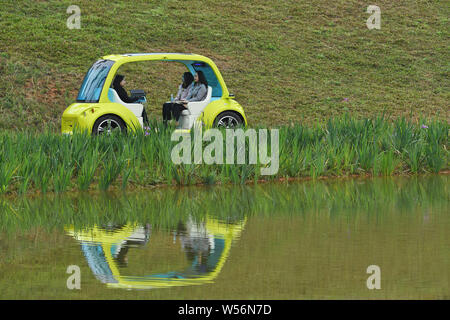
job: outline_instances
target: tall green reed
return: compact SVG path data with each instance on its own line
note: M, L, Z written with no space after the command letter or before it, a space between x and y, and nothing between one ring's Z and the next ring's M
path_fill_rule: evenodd
M246 164L236 164L236 148L234 164L208 164L176 165L171 160L171 149L177 142L171 142L172 127L166 128L159 122L152 122L147 133L139 131L134 134L90 137L86 132L76 132L71 136L62 136L49 130L39 131L0 132L0 193L15 192L26 193L37 189L44 193L50 191L62 192L69 189L73 184L80 190L88 190L92 184L105 191L112 185L120 185L125 189L130 184L141 186L160 184L179 185L229 183L240 184L245 182L290 177L302 177L339 176L352 174L387 175L407 173L414 174L449 170L448 136L449 126L447 122L436 119L429 120L421 119L419 123L414 123L404 118L391 120L383 116L361 120L345 115L322 124L283 126L279 128L279 172L273 176L260 176L261 162L254 165L248 163L249 149L248 138L245 146ZM210 142L203 141L203 151ZM225 155L226 148L225 141L223 150ZM190 138L193 144L193 131ZM222 136L227 136L222 129Z

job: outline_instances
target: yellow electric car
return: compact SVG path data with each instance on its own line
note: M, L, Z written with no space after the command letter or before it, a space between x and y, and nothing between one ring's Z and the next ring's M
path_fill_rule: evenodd
M118 225L103 227L95 226L82 231L77 231L71 226L66 227L66 232L80 242L81 249L93 274L97 279L111 288L141 289L164 288L168 287L198 285L213 282L220 272L230 252L232 241L238 238L244 227L246 219L230 224L226 224L208 216L205 222L199 223L190 219L184 224L180 223L177 231L174 236L172 247L167 247L167 241L163 241L165 237L171 237L171 233L161 238L161 233L153 246L151 237L152 225L143 226L135 224ZM181 270L170 270L170 257L175 256L179 250L186 255L186 265L180 266ZM156 268L159 272L151 272ZM153 261L152 257L159 257ZM137 270L141 271L136 274ZM165 256L168 260L164 260Z
M189 130L196 124L201 124L208 128L215 126L230 128L241 125L246 127L247 121L242 106L234 100L234 95L230 94L219 70L211 59L197 54L173 53L135 53L131 54L109 55L95 62L88 71L80 88L76 103L69 106L63 113L61 128L63 134L72 134L75 128L95 134L99 134L116 130L124 131L129 130L133 131L143 127L143 115L144 107L142 103L124 103L112 87L113 80L118 69L125 63L147 61L161 61L181 63L194 75L198 71L202 71L206 77L208 84L208 94L204 101L196 102L190 102L180 116L179 129ZM147 101L144 96L141 102Z

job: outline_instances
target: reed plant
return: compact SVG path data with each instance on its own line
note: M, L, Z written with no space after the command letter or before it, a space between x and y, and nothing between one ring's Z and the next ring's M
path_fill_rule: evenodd
M112 157L106 161L105 162L103 166L103 169L100 175L98 183L99 189L105 191L109 188L112 183L116 180L120 173L123 167L124 163L123 159L118 159L114 157Z
M78 171L77 181L79 189L82 191L87 191L94 177L96 171L100 162L101 157L98 151L94 149L86 153L81 163L77 163Z
M0 193L5 193L14 175L18 168L19 167L15 167L15 164L10 163L6 162L3 162L0 168Z
M169 185L214 184L240 184L270 179L334 176L361 175L386 176L396 174L438 173L449 169L448 135L450 126L446 121L435 119L413 122L403 118L392 120L382 116L366 119L358 119L345 115L322 124L317 123L310 125L297 124L279 127L279 170L274 176L262 176L259 171L263 166L259 160L257 164L249 164L249 143L245 148L246 164L208 164L202 163L177 165L172 162L171 151L176 142L171 141L172 127L165 128L160 122L152 121L149 130L133 134L92 137L84 132L76 132L71 136L63 136L48 130L41 132L29 130L0 132L0 193L26 193L39 190L43 193L51 191L62 192L75 188L82 191L87 190L93 185L101 190L106 190L113 186L125 189L130 186ZM211 142L203 140L203 151ZM191 140L193 144L194 138L192 133Z

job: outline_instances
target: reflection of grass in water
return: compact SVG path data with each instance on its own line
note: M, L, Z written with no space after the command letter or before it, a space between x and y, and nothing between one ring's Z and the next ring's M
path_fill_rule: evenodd
M336 298L389 299L448 298L446 282L449 264L447 231L448 227L448 175L430 177L359 179L344 181L313 181L291 184L270 184L251 188L246 186L157 190L143 194L87 196L76 198L56 196L0 202L0 225L9 229L8 234L0 233L0 242L5 258L0 261L2 298L38 298L187 299L249 299L254 298L267 299ZM249 216L241 237L233 246L229 257L214 284L164 290L129 291L108 289L94 277L86 262L77 242L62 231L63 225L73 223L81 229L97 224L120 224L126 221L138 221L151 224L153 232L146 247L129 249L128 267L120 270L122 275L139 275L183 269L186 261L178 245L172 243L173 235L167 231L176 229L177 223L192 214L197 223L209 215L224 221L240 221L245 215ZM382 272L382 290L370 291L365 286L368 275L365 271L369 264L380 265ZM65 284L68 276L65 272L67 266L75 263L81 267L82 290L67 290ZM45 283L45 290L31 290Z
M340 214L351 215L352 211L364 208L363 212L368 215L376 215L383 219L383 214L390 208L400 206L407 211L429 203L438 206L448 206L448 176L397 178L358 179L346 181L311 181L289 185L281 184L274 184L252 187L247 186L231 187L196 187L185 189L176 189L168 188L139 193L117 196L113 194L99 195L86 194L63 196L46 196L33 199L19 198L9 201L3 199L0 203L0 227L5 232L29 228L37 225L50 229L70 224L81 228L94 225L106 225L112 222L120 224L131 222L149 223L156 228L168 229L176 227L179 221L184 221L191 215L201 222L208 215L223 221L238 221L246 216L259 215L278 216L301 215L305 210L334 208L330 212L339 210Z
M84 133L77 133L70 137L47 133L19 132L0 132L0 191L24 193L39 190L43 193L49 191L88 190L91 185L105 191L112 186L143 186L163 184L180 185L228 183L239 184L260 179L269 180L288 177L346 176L356 174L382 176L398 174L437 172L448 169L448 123L439 120L425 121L415 124L402 119L391 122L382 117L360 120L345 116L330 121L324 126L315 125L311 127L299 125L280 127L279 172L273 176L260 176L261 164L218 165L196 164L175 165L171 159L172 148L177 142L170 141L172 130L166 130L159 121L151 124L151 134L146 136L140 131L133 136L120 135L91 137ZM249 159L249 144L247 140L246 147L246 164ZM210 143L203 141L203 152ZM194 160L194 147L191 147L192 161ZM192 144L194 140L193 132L191 138ZM224 140L224 158L226 149Z

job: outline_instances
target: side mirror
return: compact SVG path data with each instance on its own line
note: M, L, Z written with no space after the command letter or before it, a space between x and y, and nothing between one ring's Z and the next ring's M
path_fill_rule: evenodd
M235 95L231 93L229 93L229 98L230 98L234 99L235 97Z

